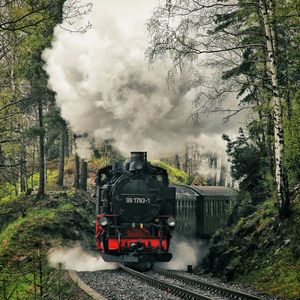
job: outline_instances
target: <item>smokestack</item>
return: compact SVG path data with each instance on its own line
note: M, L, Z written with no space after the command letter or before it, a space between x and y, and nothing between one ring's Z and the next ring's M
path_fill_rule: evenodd
M129 171L137 171L142 169L145 165L147 161L147 152L131 152L131 155Z

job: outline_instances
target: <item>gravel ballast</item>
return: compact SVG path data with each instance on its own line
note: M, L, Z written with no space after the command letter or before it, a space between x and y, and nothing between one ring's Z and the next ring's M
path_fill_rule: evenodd
M84 272L78 272L78 276L88 285L97 292L109 300L130 299L130 300L163 299L177 300L182 298L177 297L147 284L122 270L102 270L104 271ZM205 282L251 294L259 297L265 300L281 300L283 298L267 296L247 287L236 284L225 283L217 279L188 273L179 271L170 271L180 275ZM151 270L151 271L144 273L149 276L165 282L185 288L196 293L211 297L217 300L225 300L229 298L211 293L200 288L183 283L179 281L157 273Z
M104 270L106 271L83 272L78 272L79 277L87 284L93 289L102 295L106 298L110 300L116 300L125 299L135 300L162 299L176 300L181 299L168 293L155 288L148 285L144 283L127 273L121 270Z

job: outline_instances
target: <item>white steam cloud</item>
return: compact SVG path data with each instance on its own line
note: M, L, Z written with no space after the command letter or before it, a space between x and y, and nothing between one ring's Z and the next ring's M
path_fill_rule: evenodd
M187 271L187 265L191 265L194 267L198 265L202 260L204 256L208 253L208 242L205 240L197 240L177 235L174 235L171 241L170 249L170 253L172 253L173 257L171 261L167 263L157 263L156 266L169 270L178 270Z
M76 139L75 150L76 152L79 156L80 157L85 160L88 160L92 154L92 149L90 141L86 138L85 137L81 137Z
M104 1L95 1L92 13L74 20L74 26L79 27L91 21L92 27L86 34L72 33L61 28L68 26L56 27L51 48L44 51L43 58L46 62L45 69L49 76L49 86L56 94L56 101L61 110L62 117L68 122L72 130L78 134L86 133L97 141L108 139L114 139L118 148L126 154L134 150L147 150L153 155L171 150L177 149L185 143L186 139L195 138L200 139L204 134L213 140L224 128L222 117L209 116L200 121L200 125L196 128L188 124L187 120L192 110L192 105L191 101L197 87L177 82L174 90L170 91L166 82L166 78L169 67L168 62L156 64L149 68L143 54L147 45L145 38L146 34L145 26L141 23L135 24L132 28L116 19L103 9ZM78 154L86 160L90 154L90 147L87 141L78 143ZM143 5L139 2L134 2L136 6Z
M82 271L91 271L104 270L115 269L118 267L117 264L104 262L100 256L95 256L83 250L81 246L78 244L71 248L59 247L50 250L48 258L49 261L52 266L56 266L61 263L65 269L69 270Z

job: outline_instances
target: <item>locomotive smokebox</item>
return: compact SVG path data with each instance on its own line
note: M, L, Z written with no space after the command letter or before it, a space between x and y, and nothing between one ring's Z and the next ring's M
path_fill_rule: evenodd
M129 171L138 171L143 169L147 161L147 152L131 152L131 157L130 162Z

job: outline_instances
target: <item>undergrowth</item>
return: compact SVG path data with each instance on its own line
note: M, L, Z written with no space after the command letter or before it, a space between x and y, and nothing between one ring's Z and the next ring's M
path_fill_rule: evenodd
M86 245L93 245L94 241L94 235L91 215L92 211L92 207L88 197L84 194L71 191L66 192L51 192L41 200L34 195L21 197L16 200L3 203L0 207L0 219L1 223L0 238L0 299L34 299L35 296L40 297L40 286L44 287L43 293L48 294L42 299L69 299L69 293L73 288L71 284L64 280L64 276L59 270L52 268L48 265L47 256L49 249L58 245L65 245L79 240L86 242ZM42 267L43 279L39 279L40 270ZM42 286L38 281L44 280Z
M158 160L154 160L150 162L156 166L166 169L168 173L170 182L174 184L188 184L188 174L183 171L180 170L171 166L168 164Z
M204 267L216 275L225 277L228 280L234 280L249 285L249 284L267 294L280 296L286 299L299 299L300 293L300 202L294 202L291 207L292 213L290 217L284 220L279 219L274 199L268 199L264 203L257 207L257 211L246 217L242 217L237 223L217 232L213 238L213 244L208 255L204 261Z

